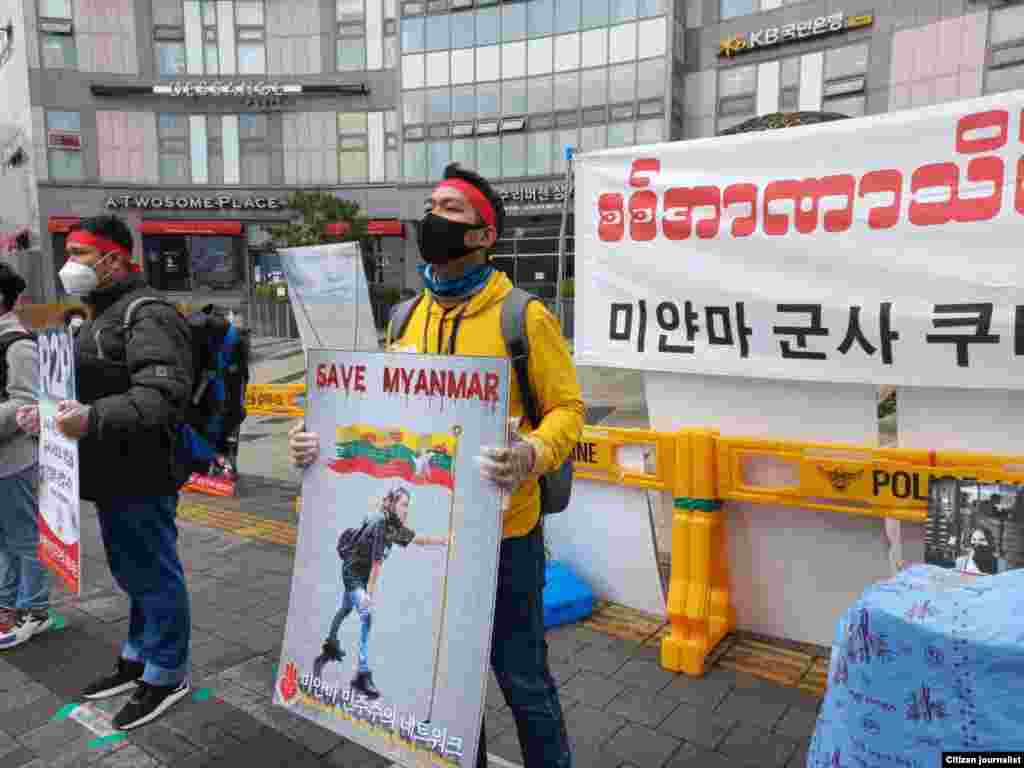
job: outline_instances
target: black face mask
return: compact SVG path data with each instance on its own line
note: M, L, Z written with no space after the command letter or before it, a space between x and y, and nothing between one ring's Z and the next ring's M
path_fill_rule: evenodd
M485 228L486 225L475 225L452 221L432 213L426 213L420 224L417 243L423 260L431 265L443 265L461 258L479 249L465 245L465 235L471 231Z

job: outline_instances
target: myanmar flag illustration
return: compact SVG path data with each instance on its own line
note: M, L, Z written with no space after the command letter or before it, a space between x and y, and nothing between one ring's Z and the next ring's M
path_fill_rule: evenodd
M417 485L441 485L453 491L453 459L457 441L454 435L445 433L421 434L402 429L382 430L363 425L352 425L337 428L335 460L328 466L339 474L360 473L379 478L400 478Z

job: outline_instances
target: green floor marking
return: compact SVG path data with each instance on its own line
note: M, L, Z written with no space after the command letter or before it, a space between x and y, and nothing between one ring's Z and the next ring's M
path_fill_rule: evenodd
M202 702L207 701L211 696L212 691L208 688L200 688L195 692L193 697L195 701Z
M51 617L52 622L50 629L56 631L65 628L67 625L67 621L63 616L56 614L52 614Z
M123 733L116 733L114 734L94 739L88 743L89 748L94 749L98 748L127 739L127 734Z
M57 711L50 720L57 721L67 719L75 709L77 709L79 705L78 703L69 703Z

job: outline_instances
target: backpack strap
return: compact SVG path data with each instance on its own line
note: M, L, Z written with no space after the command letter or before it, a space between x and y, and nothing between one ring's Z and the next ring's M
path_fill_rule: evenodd
M529 344L526 323L526 314L529 303L540 299L535 296L514 286L502 302L501 313L501 328L512 366L515 372L527 417L535 430L540 425L541 415L530 383L528 367Z
M7 388L8 363L7 354L10 347L14 344L20 341L36 341L37 337L34 333L28 331L18 330L13 330L0 335L0 401L8 400L9 396Z
M135 298L129 302L124 312L122 319L122 326L126 333L129 333L137 310L146 305L160 303L171 307L177 311L177 307L171 302L164 297L153 295L143 295Z
M385 348L389 348L394 340L402 338L412 314L422 297L422 292L418 295L397 304L393 306L387 328L386 343Z

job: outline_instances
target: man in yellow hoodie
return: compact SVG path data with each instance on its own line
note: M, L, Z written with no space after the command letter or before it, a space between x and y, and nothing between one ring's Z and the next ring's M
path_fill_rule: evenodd
M540 301L527 304L526 324L530 386L540 414L540 424L529 424L516 378L511 381L510 414L521 426L508 447L484 449L479 461L484 476L512 497L504 515L491 658L492 668L515 719L525 768L570 768L572 760L557 689L550 672L544 635L543 598L545 558L538 477L558 468L569 456L582 434L585 410L572 358L558 322ZM418 244L425 264L420 267L425 289L399 338L390 341L390 350L417 353L500 357L508 355L501 329L501 304L513 287L506 275L489 264L488 253L502 233L505 213L500 197L484 178L455 164L446 167L443 180L435 187L419 227ZM296 466L310 466L319 456L319 438L298 423L290 433L290 450ZM482 731L478 754L478 768L486 768L486 740Z

